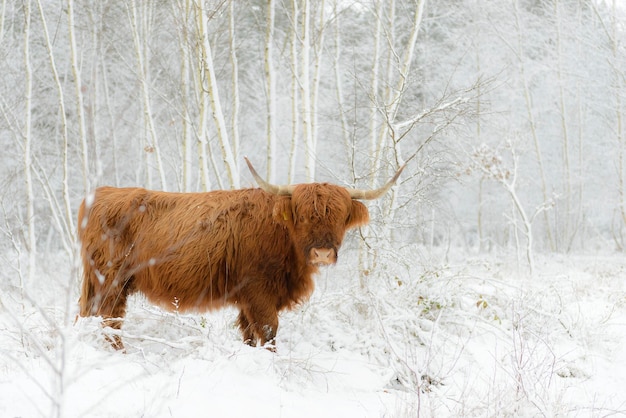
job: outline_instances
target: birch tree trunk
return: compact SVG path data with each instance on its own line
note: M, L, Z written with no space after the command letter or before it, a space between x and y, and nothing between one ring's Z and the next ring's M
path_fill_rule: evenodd
M137 11L138 5L136 1L132 0L130 7L130 21L133 33L133 38L137 63L137 67L141 85L145 135L146 144L144 150L147 161L147 168L146 166L148 188L152 188L151 163L151 155L155 154L157 170L160 178L161 187L165 192L167 189L167 184L160 149L152 115L152 109L149 84L149 57L146 56L149 50L146 45L142 49L141 40L147 43L149 35L149 14L150 2L142 2L140 3L144 9L141 15L142 21L138 21ZM141 35L139 29L140 23L142 28Z
M304 142L305 174L306 181L310 182L314 181L315 173L316 151L314 147L311 119L310 55L310 0L303 0L303 8L301 14L302 23L301 24L302 29L301 40L301 66L300 87L302 102L302 122Z
M556 66L559 95L558 100L558 104L560 116L561 131L563 143L562 155L563 161L563 176L564 188L565 210L563 216L561 228L561 234L557 234L556 250L560 247L567 247L571 239L571 235L575 233L571 228L570 220L572 213L572 194L569 135L568 130L568 125L565 102L564 79L562 64L562 46L561 21L559 4L559 0L554 0L555 16L557 65Z
M50 66L58 96L59 115L61 124L61 132L63 144L62 153L62 188L64 216L61 220L63 225L64 235L69 241L69 248L73 247L75 233L75 229L69 193L68 172L68 152L69 148L68 139L66 110L63 90L54 57L52 44L50 38L47 24L41 0L37 0L37 4L42 23L42 28Z
M84 63L82 64L83 74L87 74L91 73L83 85L85 116L85 126L86 134L91 151L92 159L92 166L96 176L100 177L102 173L102 165L100 147L101 145L98 136L99 131L97 121L97 102L100 87L98 81L98 62L97 58L100 51L98 47L100 37L102 32L102 28L99 16L94 16L94 10L101 5L98 3L86 8L86 12L89 17L89 26L93 28L90 32L92 42L88 49L92 57L85 57L85 54L82 55Z
M230 47L231 75L232 101L231 126L233 155L235 161L239 161L240 144L239 133L239 113L240 109L239 84L239 69L237 53L236 38L235 13L235 2L231 1L229 4L229 39Z
M268 0L267 4L266 19L265 46L265 65L266 91L266 105L267 109L266 122L267 160L267 173L266 177L270 182L274 182L276 158L275 122L276 104L276 94L275 77L273 65L273 36L274 30L275 8L274 0Z
M192 150L193 146L191 120L189 109L189 101L190 81L189 70L188 66L190 61L189 46L191 42L187 23L191 17L191 7L190 0L181 0L172 5L173 13L180 15L180 29L178 32L180 61L180 86L182 137L182 179L181 190L189 193L192 189Z
M399 62L392 62L400 56L394 48L395 1L387 3L389 12L388 28L383 28L382 22L383 14L382 2L376 4L377 22L374 35L375 55L371 73L370 98L373 103L373 112L384 114L384 123L379 122L380 118L371 114L370 128L377 130L378 136L370 131L370 150L372 154L371 181L371 187L376 187L377 179L377 174L380 169L383 155L383 151L390 139L396 161L401 162L402 158L398 143L394 139L393 128L398 110L407 88L407 79L415 53L418 35L421 26L426 0L416 0L415 7L410 34L404 46L404 51ZM361 287L366 287L367 272L376 265L376 255L368 251L369 245L365 241L372 233L372 226L362 228L364 239L361 244L359 257L362 273L360 279ZM387 88L383 105L379 104L378 97L378 85L379 73L378 62L380 58L380 37L384 32L388 46L388 56L387 67L385 75ZM384 211L383 217L390 217L396 206L395 192L392 191L390 199Z
M180 52L181 56L180 72L181 71L180 81L182 108L181 110L182 114L181 120L182 126L183 167L182 190L189 193L192 189L192 152L193 144L190 123L189 100L189 89L190 81L188 65L189 61L189 52L186 44L188 40L188 34L186 29L183 38L185 44L181 44Z
M615 114L615 130L618 147L619 193L620 199L619 205L622 223L621 227L626 226L626 163L625 159L626 145L623 121L623 110L622 96L624 93L624 77L623 68L620 64L620 46L618 38L619 34L619 26L618 15L617 0L613 0L611 7L611 32L610 36L612 57L612 66L614 74ZM624 244L622 241L621 245L623 248Z
M209 168L209 157L210 149L209 144L208 115L210 108L209 98L205 88L204 71L205 53L203 38L205 32L204 25L204 16L201 8L197 7L197 0L193 0L197 42L193 43L197 48L196 52L197 56L196 89L198 108L198 125L197 132L199 164L201 175L201 185L203 191L208 191L211 187L210 183Z
M204 8L204 2L201 0L194 0L196 15L198 34L200 42L201 56L202 57L200 70L203 87L200 94L208 96L211 106L213 118L216 126L218 139L231 188L240 188L240 183L239 172L228 136L225 120L221 105L213 61L211 48L205 23L206 14Z
M383 109L386 121L381 127L375 154L374 165L372 172L372 187L376 187L376 174L380 168L382 153L386 143L390 137L393 140L393 132L389 129L394 125L400 104L406 91L407 81L413 60L419 32L423 16L426 0L417 0L413 17L413 22L411 32L407 41L397 73L397 81L394 88L390 91ZM392 141L395 155L399 155L398 142ZM389 44L393 46L393 40L388 40ZM391 73L387 74L391 81Z
M101 52L98 58L100 63L102 78L102 86L107 117L110 125L110 132L112 145L111 150L112 165L115 179L115 186L120 186L120 176L118 168L119 167L118 158L118 140L116 132L115 115L114 117L113 105L110 98L111 89L108 82L107 70L108 64L102 43L101 42L100 49L101 47Z
M89 193L91 188L90 183L90 175L89 152L85 127L85 120L83 104L82 84L78 61L78 56L76 44L74 28L75 28L73 6L73 0L67 0L68 35L69 35L71 65L76 97L76 105L79 133L79 140L81 144L82 155L83 181L84 192Z
M350 129L348 127L348 122L344 105L343 80L341 62L341 55L342 51L341 44L341 29L340 22L341 22L339 10L337 8L337 2L335 2L334 23L334 36L335 50L333 66L334 67L335 83L335 89L337 104L339 108L340 119L342 136L345 148L350 156L350 164L353 176L356 176L355 169L355 141L351 141Z
M575 83L576 85L576 108L578 123L578 129L577 133L578 139L578 178L583 180L585 171L584 163L585 159L584 126L585 125L583 107L583 100L581 93L581 80L577 78ZM583 235L584 229L584 211L585 185L584 181L578 181L578 202L577 221L583 230L579 235L581 239L581 246L584 250L586 240ZM581 8L578 8L577 15L577 24L581 28L584 20ZM578 38L576 42L577 52L577 56L582 56L583 41ZM570 248L572 247L576 236L573 234L569 243Z
M1 45L4 39L5 29L6 4L6 0L2 0L2 3L0 9L0 43Z
M519 17L519 12L518 1L514 0L514 15L517 34L517 51L519 62L519 70L522 83L524 100L525 100L527 116L537 160L542 187L542 191L543 203L548 202L547 183L545 177L545 172L543 164L543 159L538 137L535 118L533 110L533 105L524 62L524 40L525 32L522 27ZM552 231L552 226L549 219L547 211L543 212L546 231L546 238L550 248L553 250L555 249L554 238Z
M314 67L313 84L311 92L310 111L311 148L313 149L313 163L315 163L315 158L317 151L317 143L318 137L317 133L318 127L317 119L318 115L318 110L319 87L324 54L323 53L324 49L325 29L326 25L325 18L325 12L326 8L325 1L321 0L318 4L319 16L318 25L318 29L316 33L316 38L314 44L314 50L315 56Z
M381 55L381 36L385 31L383 21L383 10L384 0L378 0L376 3L375 15L376 23L374 30L374 47L370 75L370 90L369 94L370 98L371 106L369 125L369 152L371 176L370 181L373 188L376 183L376 178L375 174L380 165L381 152L380 147L382 142L378 139L386 135L386 127L382 127L380 114L384 112L381 108L385 99L381 99L379 95L379 78L381 77L379 64ZM371 225L365 225L360 229L362 238L359 242L359 255L358 255L360 270L359 280L361 289L367 288L367 277L375 262L370 250L370 246L367 242L371 232ZM389 32L385 33L389 47L389 56L393 47L393 22L389 22ZM391 0L389 7L391 17L395 6L395 1ZM387 72L385 75L390 78L391 72Z
M482 176L479 180L478 189L477 218L478 251L479 253L483 253L485 243L483 229L483 183L484 179ZM476 139L478 144L482 144L481 119L481 85L479 82L477 86L476 105ZM481 75L481 53L480 48L476 45L476 74Z
M298 39L298 1L300 0L291 0L292 9L291 7L292 19L291 17L292 27L290 40L291 54L291 119L291 141L289 161L288 183L292 185L295 181L295 176L298 144L299 140L299 124L300 120L299 115L299 83L298 76L299 72Z
M371 77L370 84L370 100L372 104L370 114L369 124L370 146L370 151L369 156L373 159L371 162L372 167L376 167L375 157L379 155L378 144L379 142L377 132L379 132L381 122L379 104L379 85L380 69L379 64L380 60L381 36L383 32L383 6L384 0L378 0L376 3L376 9L375 13L376 25L374 31L374 47L372 59ZM373 186L375 183L375 176L372 175L371 180Z
M37 250L36 243L34 202L33 183L31 167L32 167L32 137L31 133L32 115L32 71L30 53L30 44L31 4L30 0L24 1L24 17L25 21L24 30L24 38L23 53L24 63L25 89L24 93L25 97L23 140L23 153L24 173L26 196L26 207L27 243L29 255L28 262L28 271L27 275L28 283L31 283L35 274ZM23 290L24 283L20 283Z
M2 4L0 7L0 46L4 40L4 32L6 31L5 27L5 23L7 7L7 0L2 0Z

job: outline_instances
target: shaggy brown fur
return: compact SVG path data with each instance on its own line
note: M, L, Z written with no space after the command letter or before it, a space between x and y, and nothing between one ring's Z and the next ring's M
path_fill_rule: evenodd
M292 196L278 196L259 189L248 189L202 193L168 193L135 188L101 187L81 204L78 215L78 228L84 272L80 302L80 316L103 316L103 325L119 329L125 314L128 295L140 291L152 302L168 310L201 311L232 305L239 309L238 325L247 344L273 344L278 326L278 313L309 297L314 287L312 275L318 271L318 265L334 263L346 230L368 222L368 212L363 204L350 198L347 189L329 184L312 183L294 186ZM115 348L124 348L121 339L115 336L112 343Z

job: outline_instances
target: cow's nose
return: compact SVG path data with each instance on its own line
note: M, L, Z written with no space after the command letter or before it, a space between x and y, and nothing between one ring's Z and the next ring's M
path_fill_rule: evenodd
M311 248L310 253L309 262L312 264L321 265L325 265L334 264L337 258L335 249L331 248Z

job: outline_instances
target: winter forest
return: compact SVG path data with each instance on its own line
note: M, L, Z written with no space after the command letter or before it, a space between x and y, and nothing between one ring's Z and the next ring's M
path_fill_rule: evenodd
M339 417L546 416L612 416L626 413L626 45L626 4L620 0L210 0L0 1L0 416L335 416ZM263 177L276 184L328 182L348 187L377 188L406 163L399 181L383 199L367 203L371 223L347 235L336 265L322 270L311 300L281 317L276 354L242 345L230 309L200 314L165 312L138 296L131 302L122 334L129 344L125 355L110 348L97 318L75 318L81 273L76 215L80 202L98 186L136 186L174 192L257 187L242 158L248 157Z

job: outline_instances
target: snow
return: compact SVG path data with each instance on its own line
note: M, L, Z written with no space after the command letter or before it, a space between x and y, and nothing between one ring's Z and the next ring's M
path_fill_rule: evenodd
M344 252L338 265L321 271L312 299L294 311L282 313L276 353L242 344L234 322L237 314L231 308L199 315L163 312L140 297L132 297L122 335L128 352L112 351L96 318L79 318L75 322L77 285L70 263L63 254L47 255L38 276L21 291L17 276L1 284L0 306L0 416L15 417L59 416L68 417L241 417L300 417L535 416L599 417L626 415L626 262L620 254L537 256L535 277L529 277L513 258L505 255L474 256L452 251L448 256L424 255L425 249L413 248L404 254L382 257L362 288L353 263L357 255Z

